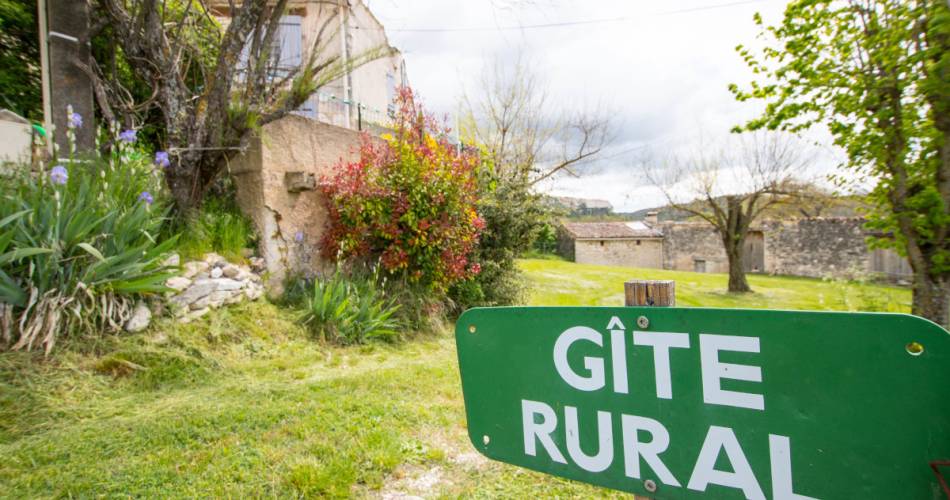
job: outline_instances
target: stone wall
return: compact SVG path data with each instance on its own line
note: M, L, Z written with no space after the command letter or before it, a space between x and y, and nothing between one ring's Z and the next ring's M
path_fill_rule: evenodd
M629 239L581 240L576 240L574 244L574 259L576 263L621 266L643 268L662 268L663 239L654 238L637 240Z
M845 276L855 273L866 273L871 271L870 263L871 253L867 248L866 239L868 234L863 227L865 220L861 218L813 218L788 221L766 221L762 224L765 236L765 261L766 271L770 273L812 277Z
M664 235L663 258L663 269L720 273L728 272L728 263L722 242L717 231L706 222L667 222L662 224L662 230Z
M783 221L768 220L756 225L753 230L762 231L764 238L764 273L812 277L838 277L851 275L855 272L863 273L872 272L871 255L865 241L868 234L863 228L864 218L812 218ZM697 261L702 261L706 272L728 272L728 264L719 234L708 224L703 222L668 222L663 225L664 239L664 269L699 271Z
M291 115L264 126L259 138L252 141L246 151L232 160L228 166L235 182L238 204L253 221L260 237L260 253L270 274L269 285L279 291L282 282L288 271L312 272L322 269L323 262L319 255L319 245L324 232L327 216L323 195L318 191L317 182L339 162L356 159L361 136L358 132Z

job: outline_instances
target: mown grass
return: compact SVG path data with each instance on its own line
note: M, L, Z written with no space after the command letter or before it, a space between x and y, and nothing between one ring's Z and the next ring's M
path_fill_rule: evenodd
M651 279L676 280L676 306L820 310L909 312L911 296L909 289L868 283L779 276L753 275L747 276L753 293L727 293L727 275L575 264L567 261L527 259L518 263L532 284L530 302L536 305L573 305L614 306L623 305L623 282L634 279Z
M25 353L0 353L0 496L13 498L118 496L149 497L372 497L387 493L494 498L606 496L614 493L483 460L468 443L453 339L447 332L401 344L338 348L318 344L295 322L296 312L261 302L233 307L188 325L162 321L144 334L104 338L93 346L63 346L49 359ZM867 296L886 298L893 307L906 308L907 290L775 277L752 277L755 294L738 296L721 293L726 277L577 265L563 262L526 260L520 263L534 286L532 304L620 304L623 280L636 277L677 279L678 302L685 305L841 309Z

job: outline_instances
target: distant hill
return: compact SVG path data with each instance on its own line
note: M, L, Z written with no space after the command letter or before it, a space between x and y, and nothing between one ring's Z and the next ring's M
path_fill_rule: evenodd
M862 216L868 206L859 196L848 196L844 197L829 197L799 205L779 205L771 208L764 213L764 218L773 219L783 219L813 217L853 217ZM657 211L659 221L683 221L692 220L697 217L687 212L667 205L644 209L633 212L622 212L613 214L628 220L643 220L648 212Z

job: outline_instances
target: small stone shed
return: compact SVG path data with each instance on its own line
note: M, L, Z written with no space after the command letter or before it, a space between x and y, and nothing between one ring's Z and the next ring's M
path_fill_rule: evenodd
M663 268L663 236L662 232L641 221L627 222L565 223L559 228L558 243L560 252L566 257L579 263L595 264L647 268Z
M906 259L889 249L869 249L867 241L872 234L865 229L865 219L858 217L818 217L786 220L764 220L751 227L746 239L744 264L746 272L816 277L850 277L865 273L899 282L909 280L912 272ZM719 233L706 222L657 222L652 212L644 222L564 223L559 231L559 252L568 259L581 263L715 273L728 272L728 264Z
M334 166L343 161L357 159L361 136L360 132L319 122L303 117L291 115L264 126L258 138L254 139L243 153L232 159L228 167L235 183L238 203L244 213L251 218L260 236L260 251L269 275L269 286L279 291L283 280L289 272L313 272L323 269L323 261L319 254L319 246L325 230L327 214L324 198L318 187L321 177L331 172Z

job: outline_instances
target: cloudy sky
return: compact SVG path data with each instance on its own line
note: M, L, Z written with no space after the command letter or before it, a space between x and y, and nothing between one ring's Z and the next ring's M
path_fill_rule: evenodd
M552 193L609 200L619 212L664 204L662 194L638 175L635 165L646 149L660 154L686 145L701 132L707 140L726 134L731 126L755 115L760 104L736 102L726 88L729 83L747 84L752 75L735 51L736 44L754 45L758 31L751 17L758 11L769 24L779 21L785 0L735 1L731 0L367 0L370 7L386 27L391 43L404 53L411 85L421 93L427 105L439 113L454 113L464 92L473 93L486 65L497 58L508 59L520 52L549 88L552 103L569 107L605 106L616 124L616 138L604 158L580 178L561 177L543 188Z

